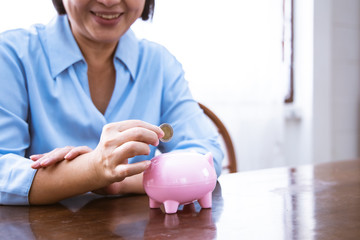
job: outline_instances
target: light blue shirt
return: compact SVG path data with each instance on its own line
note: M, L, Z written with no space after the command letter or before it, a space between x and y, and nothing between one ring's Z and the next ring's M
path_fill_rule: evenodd
M108 123L131 119L139 119L157 125L166 122L174 127L174 137L169 143L161 143L158 147L162 153L180 149L193 150L202 153L212 152L217 174L220 175L223 155L218 141L218 133L192 97L181 65L164 47L146 40L138 40L130 29L120 40L114 58L114 64L116 71L116 82L113 94L104 115L96 108L91 99L87 77L87 65L73 36L66 15L56 17L47 25L35 25L29 30L11 30L0 35L0 204L28 204L28 195L36 171L30 167L32 161L27 158L33 154L48 152L58 147L84 145L95 148L99 141L103 126ZM130 163L154 157L156 148L152 146L150 156L138 156L129 160Z

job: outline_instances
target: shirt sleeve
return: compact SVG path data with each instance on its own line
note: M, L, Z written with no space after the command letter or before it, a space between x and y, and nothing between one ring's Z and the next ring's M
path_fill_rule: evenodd
M196 100L194 100L188 86L188 82L184 79L184 73L181 65L174 56L173 56L164 49L164 84L162 96L162 101L161 118L162 122L166 122L171 124L174 130L174 135L171 141L165 143L161 143L159 147L160 151L165 152L180 150L195 151L202 154L206 154L208 152L212 152L215 169L218 177L221 173L223 156L223 152L219 143L219 134L211 120L203 113Z
M4 36L2 34L0 37L0 126L0 204L5 204L24 205L28 204L28 196L32 181L36 171L30 167L32 161L24 157L26 149L30 146L30 137L28 125L28 99L26 87L26 75L19 55L12 44L17 40L11 39L4 40Z

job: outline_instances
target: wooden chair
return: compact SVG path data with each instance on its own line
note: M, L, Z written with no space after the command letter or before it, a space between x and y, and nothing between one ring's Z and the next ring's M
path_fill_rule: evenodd
M237 165L235 151L233 145L232 140L229 133L227 129L220 119L217 116L214 112L213 112L207 107L200 103L198 103L200 107L204 112L212 121L217 128L224 141L225 147L226 147L227 159L228 160L227 164L223 166L223 170L227 170L229 173L233 173L237 172Z

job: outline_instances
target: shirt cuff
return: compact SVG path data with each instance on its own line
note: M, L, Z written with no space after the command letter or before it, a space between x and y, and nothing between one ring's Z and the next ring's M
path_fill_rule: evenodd
M7 154L0 157L0 204L13 205L29 205L28 197L29 193L35 174L37 170L31 168L32 160L13 154Z

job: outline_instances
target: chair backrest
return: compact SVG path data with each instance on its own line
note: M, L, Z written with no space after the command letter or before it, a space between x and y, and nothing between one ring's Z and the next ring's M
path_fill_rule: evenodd
M229 133L227 129L220 119L218 118L216 114L207 107L204 105L200 103L198 103L200 107L204 112L212 121L217 128L224 141L224 143L226 148L227 158L227 163L223 166L223 170L227 170L229 173L233 173L237 172L237 164L235 152L232 140Z

